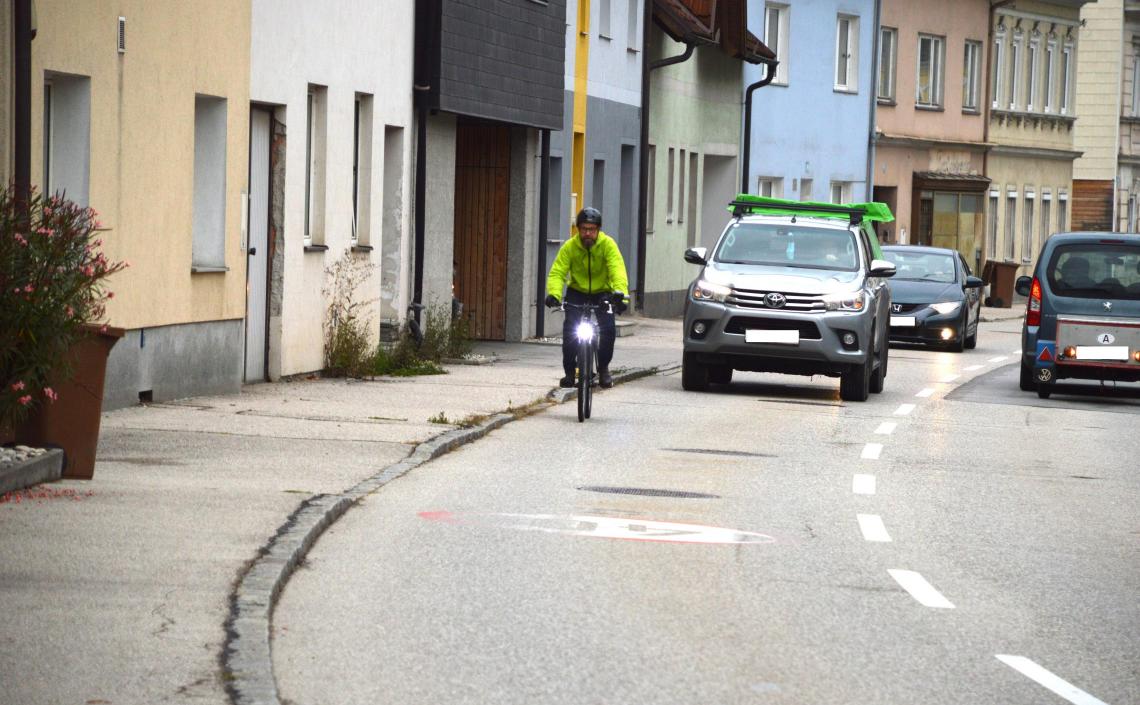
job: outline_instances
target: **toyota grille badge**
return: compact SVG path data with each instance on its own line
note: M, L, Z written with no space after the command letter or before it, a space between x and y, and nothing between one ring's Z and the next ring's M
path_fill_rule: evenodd
M770 292L765 297L765 303L770 308L783 308L786 303L786 298L782 293L776 292Z

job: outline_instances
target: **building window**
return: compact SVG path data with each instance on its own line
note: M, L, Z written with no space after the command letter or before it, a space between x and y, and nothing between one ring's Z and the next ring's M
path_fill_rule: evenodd
M1022 262L1031 262L1034 249L1034 220L1035 192L1027 188L1025 192L1025 208L1023 216L1023 229Z
M999 30L995 35L992 56L992 63L990 67L990 83L993 93L991 107L996 110L1003 106L1001 93L1003 70L1005 59L1005 34L999 24Z
M648 160L649 168L647 190L646 233L653 232L655 223L656 185L656 173L657 169L656 158L656 149L654 144L648 145Z
M1054 102L1053 79L1057 45L1056 40L1047 40L1042 71L1043 103L1044 112L1049 113L1053 112L1055 107Z
M916 105L920 107L937 108L942 107L943 87L943 72L944 38L930 35L919 35L918 62L916 85Z
M373 96L366 94L357 94L354 109L354 144L352 173L353 183L352 240L354 244L369 245L370 231L372 165L372 130Z
M978 112L980 108L981 54L982 42L966 40L964 51L963 78L963 111Z
M1022 35L1018 31L1013 37L1009 46L1009 50L1006 94L1008 98L1008 109L1012 111L1017 109L1020 85L1021 57L1021 47Z
M627 27L627 49L631 51L639 51L641 47L641 35L640 28L641 14L639 0L628 0Z
M1065 232L1068 228L1068 197L1067 192L1061 191L1058 195L1058 209L1057 214L1058 232Z
M327 89L321 86L310 85L307 97L306 172L305 215L305 245L324 245L324 222L326 146Z
M1127 219L1126 232L1135 233L1137 224L1137 203L1136 194L1130 194L1128 199L1127 208Z
M1026 110L1031 112L1040 109L1039 96L1039 89L1037 81L1037 67L1040 51L1040 42L1038 38L1034 37L1029 40L1026 56L1026 91L1027 97Z
M686 150L681 148L679 152L678 175L678 194L677 223L684 223L686 204L686 169L687 165L686 158Z
M611 0L598 0L599 8L599 20L598 25L600 37L608 39L612 38L611 29L612 9Z
M998 226L998 215L1000 191L992 189L989 193L989 208L987 234L987 258L997 258Z
M1016 215L1018 194L1016 190L1010 189L1007 193L1004 234L1005 244L1005 260L1009 261L1013 261L1015 256L1016 236Z
M1071 79L1072 61L1074 46L1067 43L1062 50L1061 63L1059 93L1059 107L1061 115L1066 115L1071 114L1071 107L1070 103L1071 97L1070 83Z
M787 86L788 80L788 72L789 48L788 44L790 13L790 9L787 5L768 3L765 8L765 25L764 29L765 37L764 43L774 52L779 63L777 67L773 83Z
M226 99L196 95L194 121L194 170L192 248L192 266L196 269L218 270L225 267L226 133Z
M809 178L804 178L800 180L800 201L808 201L812 199L813 180Z
M775 177L761 176L758 180L757 192L759 196L774 198L783 198L783 179Z
M830 202L836 204L848 203L850 195L850 182L838 181L832 181L830 185Z
M1051 226L1050 213L1052 204L1050 191L1044 190L1042 194L1041 213L1041 229L1040 231L1042 238L1047 239L1051 236Z
M835 70L835 90L846 92L857 92L858 80L857 76L858 56L858 30L859 20L857 16L839 15L837 23L836 57Z
M672 223L674 218L675 175L675 148L669 147L667 154L668 158L667 165L667 178L666 219L666 223Z
M90 162L90 78L83 76L55 74L47 74L44 86L43 136L43 190L46 195L62 194L72 201L83 206L89 205Z
M880 40L879 73L877 85L877 98L880 103L894 103L896 98L895 90L896 84L897 54L897 28L883 27L880 31Z
M1134 117L1140 117L1140 46L1133 44L1133 69L1131 79L1131 94L1132 98L1131 107L1131 115Z

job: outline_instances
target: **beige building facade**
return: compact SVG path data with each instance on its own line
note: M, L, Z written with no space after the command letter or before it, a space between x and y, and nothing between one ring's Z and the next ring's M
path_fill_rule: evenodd
M104 250L110 259L127 261L132 265L109 281L115 296L108 307L109 324L128 330L109 359L104 408L205 393L234 392L240 388L245 284L243 204L248 162L250 5L222 0L177 4L130 0L77 3L41 0L35 4L37 33L32 44L31 89L32 96L31 181L43 192L58 193L96 210L104 229Z
M1116 230L1135 233L1140 229L1140 156L1140 0L1126 0L1123 7L1124 23L1121 52L1122 65L1121 110L1119 121L1118 143Z
M1080 117L1075 127L1075 147L1083 155L1074 162L1072 209L1072 229L1110 231L1114 229L1120 190L1127 193L1127 188L1117 184L1117 147L1120 142L1122 107L1122 71L1125 60L1124 4L1123 0L1098 0L1082 7L1081 50L1077 73L1078 90L1076 97L1077 113Z

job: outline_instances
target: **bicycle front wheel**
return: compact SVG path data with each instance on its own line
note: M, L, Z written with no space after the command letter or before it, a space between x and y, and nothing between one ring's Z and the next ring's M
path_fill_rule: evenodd
M592 369L590 369L592 360L591 355L591 345L584 341L579 344L577 356L578 360L578 382L577 409L579 422L583 422L590 414L590 403Z

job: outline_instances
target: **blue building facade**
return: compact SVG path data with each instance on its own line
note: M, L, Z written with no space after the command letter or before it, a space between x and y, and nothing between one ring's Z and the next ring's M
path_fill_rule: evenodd
M753 93L750 143L746 183L750 193L799 200L842 202L871 200L869 140L874 110L874 66L877 0L748 0L749 29L777 54L780 64L773 82ZM766 70L763 66L745 66L744 87L763 79Z

